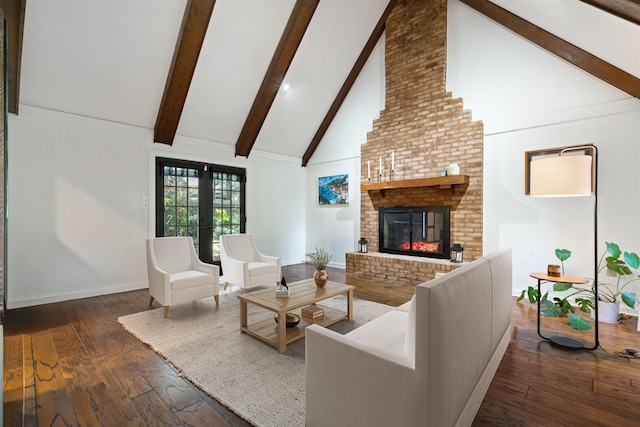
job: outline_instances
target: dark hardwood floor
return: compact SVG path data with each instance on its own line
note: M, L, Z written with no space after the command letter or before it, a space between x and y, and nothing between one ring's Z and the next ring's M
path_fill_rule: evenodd
M117 317L148 309L148 291L142 290L7 311L4 322L4 426L65 426L88 425L121 426L137 425L212 426L244 426L248 424L180 377L173 367L117 324ZM640 359L623 359L613 353L626 348L640 349L640 332L636 331L637 318L629 317L614 325L602 325L600 331L602 348L595 351L568 351L555 348L540 340L536 333L536 309L527 303L517 304L514 299L512 321L512 339L473 425L480 426L630 426L640 424ZM398 305L406 300L407 292L384 294L384 288L364 287L355 293L357 297ZM313 275L312 267L301 264L283 268L283 273L290 283ZM329 269L330 279L345 283L344 270ZM550 324L563 332L570 331L567 325L554 325L553 320Z

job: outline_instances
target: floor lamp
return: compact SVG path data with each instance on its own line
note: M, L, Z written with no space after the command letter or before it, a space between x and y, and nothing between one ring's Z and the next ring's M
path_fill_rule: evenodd
M595 350L599 347L598 328L598 260L597 193L598 151L596 145L585 145L548 150L555 154L531 159L530 164L530 178L529 183L531 196L557 197L594 196L594 280L593 290L595 299L594 304L595 338L593 347L584 347L582 343L571 338L563 337L550 337L550 342L560 347L575 349Z

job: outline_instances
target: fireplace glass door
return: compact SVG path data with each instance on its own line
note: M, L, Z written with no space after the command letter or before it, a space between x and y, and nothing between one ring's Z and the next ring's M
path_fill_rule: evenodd
M450 254L449 242L450 224L449 206L435 206L431 207L405 207L379 208L379 232L380 252L411 255L439 258L449 258Z

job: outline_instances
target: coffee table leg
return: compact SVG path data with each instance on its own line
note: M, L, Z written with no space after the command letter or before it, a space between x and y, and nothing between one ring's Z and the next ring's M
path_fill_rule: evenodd
M286 353L286 312L278 313L278 353Z
M245 332L247 328L248 323L247 319L248 317L247 302L242 300L240 300L240 320L241 332Z
M353 288L348 291L347 311L347 320L352 322L353 318Z

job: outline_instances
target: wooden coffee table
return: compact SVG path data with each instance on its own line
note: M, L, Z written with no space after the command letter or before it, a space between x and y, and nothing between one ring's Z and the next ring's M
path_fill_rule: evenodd
M287 344L305 337L305 328L311 324L316 324L326 327L345 319L352 321L353 317L353 292L356 287L329 281L324 288L318 288L315 284L313 279L308 279L289 284L290 292L290 297L276 297L274 288L255 291L239 295L240 305L240 326L241 332L251 335L277 348L280 353L285 353ZM299 325L286 329L286 313L343 294L347 294L347 308L346 312L333 309L328 307L320 306L324 311L324 317L313 319L302 316ZM248 320L248 303L256 305L277 314L278 318L278 323L272 318L249 325Z

